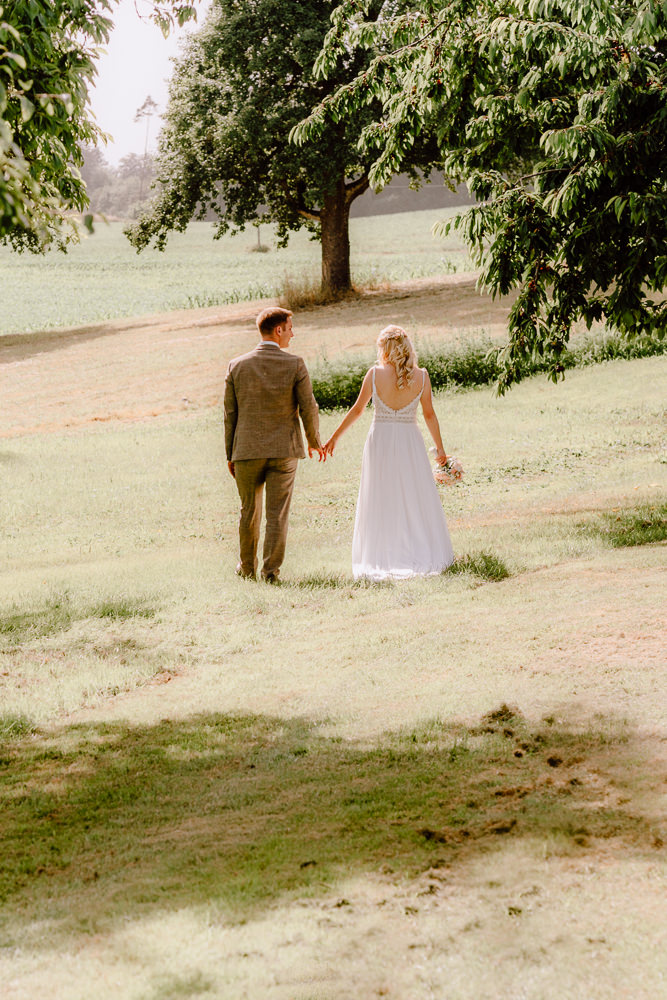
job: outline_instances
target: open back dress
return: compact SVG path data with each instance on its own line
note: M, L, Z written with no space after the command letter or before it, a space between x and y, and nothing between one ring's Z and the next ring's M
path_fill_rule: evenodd
M371 381L374 416L364 448L353 539L352 563L354 577L376 580L406 578L440 573L453 562L454 555L445 517L423 438L417 422L417 413L424 387L425 377L422 371L422 388L416 398L400 409L391 408L377 395L374 367Z

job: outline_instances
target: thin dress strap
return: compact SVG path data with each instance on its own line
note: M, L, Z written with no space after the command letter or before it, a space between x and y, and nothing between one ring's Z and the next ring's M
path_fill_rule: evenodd
M375 395L375 378L376 366L373 366L372 371L372 387L373 395Z

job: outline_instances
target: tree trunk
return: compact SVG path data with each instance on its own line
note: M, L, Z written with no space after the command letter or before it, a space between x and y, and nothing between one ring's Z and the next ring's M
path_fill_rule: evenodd
M351 199L342 178L330 194L325 197L320 212L322 258L322 294L336 298L351 290L349 226L349 215Z

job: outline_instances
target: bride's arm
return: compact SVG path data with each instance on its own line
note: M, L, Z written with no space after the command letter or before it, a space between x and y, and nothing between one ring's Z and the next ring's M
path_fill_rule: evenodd
M433 407L432 389L428 373L424 368L424 388L422 394L421 401L422 409L425 421L436 448L436 461L440 464L444 464L447 458L442 441L439 423Z
M324 449L325 453L332 455L338 440L343 433L360 417L367 405L372 395L372 369L369 369L365 376L357 399L334 432L324 445Z

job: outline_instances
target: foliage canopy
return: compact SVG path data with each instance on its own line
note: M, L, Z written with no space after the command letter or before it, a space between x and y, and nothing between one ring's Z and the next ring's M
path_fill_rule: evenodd
M108 39L112 25L111 15L118 0L13 0L9 3L0 1L0 239L18 249L42 250L50 244L63 248L76 234L75 224L66 214L84 211L89 201L79 170L83 160L81 145L92 145L105 138L91 116L88 100L89 88L94 79L100 48ZM183 0L147 1L147 11L166 33L174 23L184 23L196 13L192 4Z
M562 374L562 357L575 322L604 321L631 337L664 332L667 306L660 294L667 281L667 4L660 0L521 0L505 3L446 0L394 0L373 16L368 0L345 0L337 9L317 69L327 75L342 51L378 49L378 41L391 42L351 84L320 105L295 133L300 141L318 132L327 121L343 122L372 100L383 108L363 132L362 147L372 155L371 181L380 181L401 167L426 118L434 121L448 174L465 182L481 202L456 221L481 268L481 283L495 295L519 290L510 318L509 341L501 355L500 391L519 379L525 360L544 358L554 381Z

